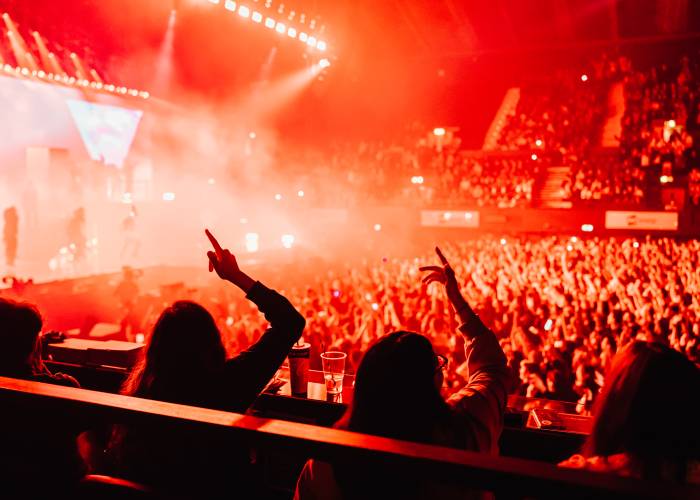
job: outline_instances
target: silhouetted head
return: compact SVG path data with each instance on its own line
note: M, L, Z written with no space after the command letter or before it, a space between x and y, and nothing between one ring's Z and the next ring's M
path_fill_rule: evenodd
M638 461L644 475L651 478L663 475L662 469L673 463L678 465L676 472L684 472L687 460L700 458L700 433L697 424L697 399L700 392L700 370L681 353L660 344L644 342L634 342L618 353L605 379L604 386L594 408L595 419L592 432L587 441L585 451L588 456L607 456L618 453L626 453Z
M189 301L177 301L162 312L153 330L145 350L145 356L140 367L134 373L125 386L124 392L138 396L168 401L193 404L202 403L201 399L208 389L207 381L224 366L226 355L220 333L211 314L199 304Z
M440 363L429 340L425 336L412 332L400 331L386 335L373 344L364 355L357 370L353 400L340 425L351 430L394 438L428 442L439 420L447 413L447 407L440 393L443 378Z
M37 309L32 305L5 299L0 299L0 342L2 346L0 350L0 373L10 376L15 375L19 376L31 374L34 369L40 361L38 342L39 334L43 324L41 316Z

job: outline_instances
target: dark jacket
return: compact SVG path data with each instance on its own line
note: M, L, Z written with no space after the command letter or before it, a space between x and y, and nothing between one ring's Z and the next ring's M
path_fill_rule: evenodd
M116 475L185 496L220 497L244 492L242 499L252 481L247 448L242 444L228 442L224 437L183 428L176 422L171 426L137 426L121 427L116 433L109 451L116 463ZM210 376L208 380L197 380L202 385L199 406L242 413L249 407L272 378L293 345L301 336L306 321L285 297L257 282L248 293L247 298L256 304L271 326L253 346L225 362L221 371Z

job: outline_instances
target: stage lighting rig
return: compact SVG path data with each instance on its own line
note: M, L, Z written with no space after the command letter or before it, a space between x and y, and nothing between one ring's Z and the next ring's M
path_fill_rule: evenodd
M204 2L218 6L223 3L224 9L233 13L237 13L242 19L249 19L258 24L263 24L267 28L273 30L282 35L286 34L290 38L298 40L309 48L324 52L328 50L328 42L319 37L325 32L325 26L321 26L320 30L316 30L316 19L311 19L307 27L315 33L310 33L300 30L300 26L291 26L298 14L292 10L283 22L285 5L281 4L276 11L272 11L272 6L272 2L266 2L263 7L271 11L268 15L260 11L264 9L259 9L254 6L232 0L201 0ZM307 17L305 13L300 13L298 17L300 25L305 25Z

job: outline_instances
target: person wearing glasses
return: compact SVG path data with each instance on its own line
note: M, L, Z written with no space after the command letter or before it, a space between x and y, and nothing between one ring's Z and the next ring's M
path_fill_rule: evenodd
M511 378L506 358L497 339L473 311L461 293L454 271L440 250L435 248L442 265L422 267L420 271L429 272L422 280L427 285L436 281L444 285L449 299L461 322L459 330L464 337L469 373L467 385L446 400L442 398L443 371L448 359L436 353L428 337L410 331L397 331L381 337L368 349L361 361L356 374L353 401L335 428L397 439L496 454ZM478 497L479 492L466 492L449 485L439 484L409 476L393 465L346 463L339 461L328 463L311 459L305 465L296 484L295 499L410 498L453 498Z

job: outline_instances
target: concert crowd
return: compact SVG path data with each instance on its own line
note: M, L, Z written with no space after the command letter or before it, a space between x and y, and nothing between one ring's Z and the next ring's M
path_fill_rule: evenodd
M696 240L680 241L664 238L630 239L586 239L555 237L530 239L492 237L450 244L444 247L462 281L460 287L486 325L494 331L505 351L511 370L521 383L513 391L518 395L583 403L579 411L587 411L604 381L604 374L614 354L632 340L661 341L700 365L700 280L699 267L700 243ZM383 334L397 330L419 331L429 336L438 350L448 357L446 394L465 383L464 348L444 296L438 288L424 287L417 277L419 267L427 264L432 257L429 252L414 259L385 259L357 268L336 268L306 286L285 286L285 292L308 320L303 338L312 345L311 367L320 370L320 353L331 348L347 352L350 372L356 366L369 345ZM232 353L249 346L264 331L265 323L256 311L232 296L200 295L210 307L223 333L227 349Z

